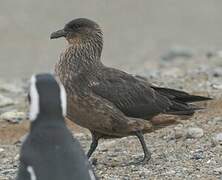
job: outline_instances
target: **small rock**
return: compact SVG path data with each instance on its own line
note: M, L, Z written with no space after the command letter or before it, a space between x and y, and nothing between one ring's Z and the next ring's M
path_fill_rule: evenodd
M222 117L218 116L220 117L216 117L212 119L217 122L222 122Z
M112 159L113 158L119 156L116 154L112 154L112 153L107 156Z
M13 123L17 123L26 118L26 114L24 112L10 111L11 112L6 112L0 115L0 119L2 119Z
M166 172L165 175L171 175L176 173L176 171L172 170L170 170Z
M0 108L3 107L9 106L14 104L13 100L7 97L0 95Z
M217 89L222 89L222 84L212 84L212 86L211 84L212 88Z
M4 149L2 148L0 148L0 153L4 152Z
M206 57L209 58L213 58L211 57L215 56L215 53L211 51L210 51L206 53Z
M212 72L211 73L213 77L221 77L222 75L222 71L221 67L216 68L212 69Z
M188 128L187 131L186 137L189 138L199 138L203 136L204 134L203 129L196 127L197 128L194 127L190 127L192 128Z
M222 174L222 167L218 167L220 168L215 168L214 171L216 174Z
M218 50L220 51L210 51L206 53L207 58L217 57L222 58L222 50Z
M219 117L215 117L209 120L208 123L209 124L215 124L213 125L221 124L222 122L222 117L218 116Z
M175 127L174 130L174 138L176 139L183 138L181 137L185 136L185 130L181 127Z
M204 159L204 155L202 150L196 150L192 156L191 159L197 160Z
M86 136L84 133L76 133L74 134L76 138L82 138Z
M222 133L219 133L215 135L212 140L213 145L216 145L214 146L218 145L222 145Z
M162 59L167 61L176 59L177 58L189 59L190 58L194 55L193 54L192 50L188 49L189 48L178 47L174 47L170 49L166 54L162 56Z
M127 176L123 177L123 180L130 180L130 177L125 177Z
M20 157L20 154L18 154L14 157L14 161L18 161Z
M109 150L105 147L103 147L99 149L101 150L99 151L103 152L107 152Z

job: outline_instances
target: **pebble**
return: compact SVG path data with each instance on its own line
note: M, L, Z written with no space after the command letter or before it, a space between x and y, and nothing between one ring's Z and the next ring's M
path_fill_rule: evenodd
M26 118L26 113L22 112L12 111L8 111L10 112L6 112L0 115L0 119L2 119L13 123L17 123Z
M219 133L215 135L212 140L212 144L215 146L218 145L222 145L222 133Z
M3 107L9 106L14 104L14 101L10 98L6 97L2 95L0 95L0 108Z
M203 136L204 134L203 129L196 127L190 127L192 128L188 128L187 131L186 137L189 138L199 138Z
M212 88L217 89L222 89L222 84L212 84Z
M176 173L176 171L172 170L168 171L164 174L167 175L171 175Z
M181 127L175 127L174 130L174 138L177 139L181 138L185 136L185 130Z
M0 148L0 153L4 152L4 149L2 148Z
M167 61L176 59L177 58L181 58L188 59L192 57L193 55L193 54L192 50L187 48L181 47L177 46L179 47L174 47L170 49L167 53L162 56L162 59Z
M210 72L213 77L221 77L222 75L222 68L220 67L212 69L212 71Z
M218 167L220 168L215 168L214 171L216 174L222 174L222 167Z
M204 155L202 150L196 150L193 154L191 158L192 159L197 160L204 159Z
M206 57L209 58L211 58L215 56L215 53L211 51L210 51L206 53Z
M220 51L210 51L206 53L206 56L209 58L215 57L222 58L222 50L218 50Z
M209 124L218 125L216 124L221 124L222 122L222 117L218 116L219 117L215 117L209 120L208 123Z
M16 154L15 158L14 156L14 161L18 161L20 157L20 154Z
M77 138L85 138L87 136L83 133L76 133L73 135Z

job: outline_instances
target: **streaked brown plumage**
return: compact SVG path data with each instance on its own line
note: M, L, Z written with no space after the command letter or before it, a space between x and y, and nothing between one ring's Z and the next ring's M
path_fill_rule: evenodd
M198 108L188 103L196 101L208 100L211 98L191 95L185 92L164 88L154 86L148 83L146 79L126 73L116 69L104 66L100 59L103 45L103 41L102 32L99 26L94 22L88 19L80 18L67 23L64 28L51 34L51 39L65 37L69 43L69 46L61 56L59 61L56 66L55 71L66 89L68 97L68 118L79 125L88 129L91 131L93 140L88 155L89 158L96 148L100 138L104 138L123 137L131 135L136 135L140 141L144 151L144 158L141 162L147 162L150 158L150 153L146 147L142 132L143 133L151 132L157 128L173 123L176 121L155 120L154 116L161 114L186 115L192 115Z

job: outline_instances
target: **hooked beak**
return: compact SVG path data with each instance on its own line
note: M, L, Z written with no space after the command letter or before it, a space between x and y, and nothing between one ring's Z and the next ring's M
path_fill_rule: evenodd
M50 35L50 39L54 39L62 37L66 37L67 33L67 32L63 30L65 29L60 29L62 30L59 30L55 32L54 32Z

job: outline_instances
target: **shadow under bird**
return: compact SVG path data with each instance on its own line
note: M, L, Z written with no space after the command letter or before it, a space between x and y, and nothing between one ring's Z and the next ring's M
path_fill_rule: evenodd
M69 45L66 50L62 53L59 61L55 67L55 72L65 87L68 98L68 107L67 118L81 126L89 129L92 135L92 142L87 155L90 157L96 148L100 138L119 138L132 135L137 136L142 146L144 153L144 157L140 162L146 163L151 158L151 154L146 145L143 134L173 123L167 120L155 120L155 117L160 114L181 115L192 115L198 108L190 103L197 101L204 101L211 98L191 95L185 92L167 88L158 87L151 84L144 78L132 75L116 69L105 66L101 61L101 56L103 45L103 35L101 29L98 24L91 20L83 18L79 18L71 21L66 24L63 29L56 31L51 34L51 39L65 37Z
M20 156L20 163L17 180L92 180L96 179L85 155L81 148L79 143L72 135L65 124L64 117L66 113L66 95L64 87L56 81L52 75L48 74L39 74L31 78L29 95L30 107L30 122L31 120L30 132L22 146Z

